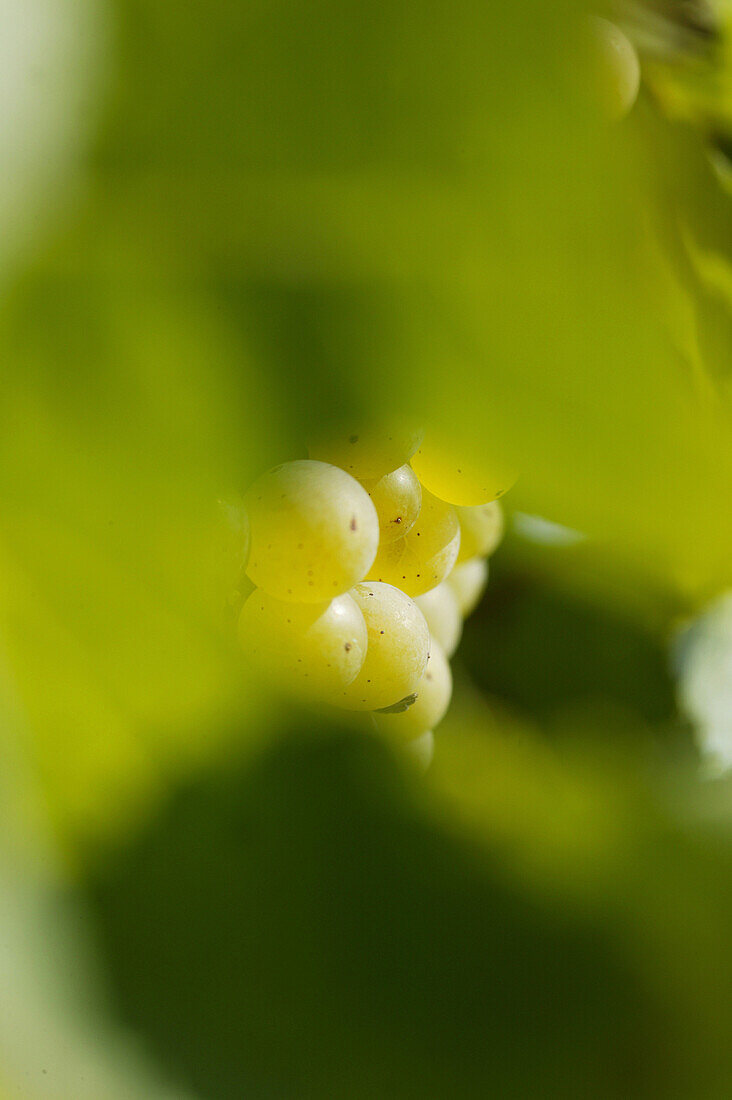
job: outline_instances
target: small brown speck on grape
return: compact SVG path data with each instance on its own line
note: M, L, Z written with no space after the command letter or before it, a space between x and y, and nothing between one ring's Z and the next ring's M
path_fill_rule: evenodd
M352 645L349 641L344 644L344 649L346 652L350 652Z
M383 630L381 630L380 633L382 635L384 635L385 631Z
M355 532L357 529L357 521L355 516L354 515L351 519L350 524L350 529Z

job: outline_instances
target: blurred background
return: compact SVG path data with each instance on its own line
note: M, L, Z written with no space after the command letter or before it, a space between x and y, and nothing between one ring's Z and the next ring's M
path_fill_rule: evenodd
M0 0L0 737L0 1096L30 1100L567 1097L724 1099L732 1092L732 609L732 11L727 0L650 0L589 8L576 0L470 3L261 0ZM247 688L225 600L241 563L235 504L251 479L274 463L301 456L311 426L409 414L469 459L509 458L520 470L484 601L467 626L455 663L456 692L428 773L420 778L383 742L332 714L291 713ZM588 16L609 17L634 41L643 69L640 96L624 119L608 118L600 100Z

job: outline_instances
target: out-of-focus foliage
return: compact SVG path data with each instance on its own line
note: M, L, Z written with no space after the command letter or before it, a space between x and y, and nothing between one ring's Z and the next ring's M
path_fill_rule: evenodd
M31 38L23 88L56 71L39 43L79 41L77 90L54 103L68 129L26 111L24 152L48 148L48 164L29 188L26 157L12 192L21 230L3 259L0 338L0 661L9 704L1 742L8 787L6 835L22 845L8 862L1 938L19 969L0 1002L22 1004L26 1025L12 1050L0 1025L0 1087L38 1097L164 1096L164 1078L203 1098L290 1096L725 1097L732 1089L728 784L701 787L664 654L679 621L732 581L732 455L730 408L732 225L724 155L730 39L720 14L713 49L684 64L644 44L645 88L631 117L611 126L591 98L580 0L515 4L405 3L108 0L82 25L61 4L5 2L1 15ZM373 736L265 707L243 679L228 599L240 576L237 499L256 472L301 453L313 425L412 411L469 458L516 460L522 474L510 504L575 528L588 537L574 546L532 547L514 535L498 554L487 601L464 634L452 715L438 731L435 769L420 783ZM97 1027L100 1002L87 960L95 945L113 1005ZM161 1068L119 1050L114 1017ZM58 912L85 905L66 939ZM85 1047L95 1068L81 1088Z

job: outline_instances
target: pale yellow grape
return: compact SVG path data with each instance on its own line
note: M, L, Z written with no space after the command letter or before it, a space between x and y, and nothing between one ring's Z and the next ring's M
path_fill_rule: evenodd
M376 480L364 481L363 485L373 502L379 518L380 532L380 545L391 542L407 534L412 527L419 514L422 500L422 490L418 479L409 465L404 465Z
M430 642L429 631L423 615L414 602L403 592L390 585L376 582L365 582L354 587L350 594L362 611L368 635L368 649L362 669L354 681L334 701L346 709L371 710L396 704L415 691L427 664Z
M441 500L460 506L474 506L490 502L503 495L516 482L516 473L503 462L495 461L483 463L477 463L435 442L430 442L422 445L413 457L411 465L423 486Z
M604 18L593 16L590 21L594 47L598 88L602 104L609 116L618 119L627 114L636 100L640 86L641 72L638 56L633 44L618 26Z
M239 638L247 658L269 681L295 693L328 701L350 684L360 672L364 662L368 646L366 625L361 611L350 595L343 594L326 603L295 604L278 600L258 588L246 600L239 619Z
M409 595L415 597L437 586L452 570L458 555L460 540L460 529L456 510L423 489L421 510L415 524L406 536L391 543L382 544L369 573L370 577L393 585L400 588Z
M473 611L479 602L487 585L488 575L488 564L484 558L474 558L466 562L457 564L446 581L456 596L461 614L465 618Z
M430 645L430 654L423 676L416 689L417 699L411 706L398 712L386 714L380 713L375 715L377 727L383 732L401 739L411 739L435 728L444 716L448 708L452 693L452 677L449 664L440 645L432 638Z
M461 563L475 557L486 557L493 553L503 537L504 529L503 511L499 502L494 501L487 504L473 507L458 507L457 512L461 530L461 539L457 562Z
M377 427L365 425L354 426L342 432L333 433L312 442L307 450L311 458L334 464L361 480L377 479L407 463L419 446L424 432L412 424L398 423Z
M276 598L296 602L321 602L344 592L367 575L375 557L379 538L378 516L370 498L359 482L341 469L318 461L298 460L275 467L256 481L245 496L245 503L249 517L251 542L247 573L255 584Z
M426 731L425 733L407 743L404 747L404 751L408 758L416 767L420 773L426 772L432 761L434 754L434 735L432 731Z
M456 595L446 580L428 592L415 598L415 602L424 615L432 638L438 642L447 657L451 657L458 645L462 631L463 621Z

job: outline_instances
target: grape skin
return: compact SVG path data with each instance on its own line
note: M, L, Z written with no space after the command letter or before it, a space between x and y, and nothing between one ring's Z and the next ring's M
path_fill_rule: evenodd
M423 444L413 457L411 464L422 485L438 498L456 506L475 506L488 503L502 496L516 482L516 473L499 463L489 466L481 466L466 459L456 459L445 449L436 444Z
M424 432L413 425L398 424L377 432L370 428L362 426L315 441L307 448L310 458L334 464L361 480L378 479L406 464L420 445Z
M350 593L363 614L368 635L368 646L365 660L358 676L338 697L338 705L346 709L359 710L373 710L394 705L415 691L427 665L430 642L429 631L423 615L414 602L403 592L388 584L376 582L365 582L354 587Z
M452 656L459 643L463 625L462 616L455 592L446 580L425 594L416 597L415 601L425 617L432 638L437 641L448 658Z
M395 713L375 715L377 726L384 733L403 739L412 739L434 729L443 718L449 705L452 693L452 677L448 661L440 645L432 638L430 644L430 653L424 673L416 689L417 697L415 702L405 710Z
M238 628L239 638L247 658L269 681L294 693L327 702L352 682L363 667L368 645L366 625L361 611L350 595L344 593L325 603L295 604L278 600L261 590L255 590L246 601L240 615Z
M457 598L458 603L463 619L471 614L479 602L487 585L488 575L488 564L484 558L474 558L455 566L447 581Z
M455 509L423 489L421 510L412 530L404 537L381 547L370 571L370 577L394 585L413 597L420 595L437 586L451 571L457 558L460 542L460 527Z
M601 17L595 16L590 18L597 64L597 80L602 103L608 115L617 121L630 111L637 97L640 85L641 73L638 55L632 43L617 25Z
M363 487L349 474L334 466L311 460L297 460L276 467L260 477L246 494L245 503L249 518L251 542L247 574L256 585L278 599L296 602L322 602L344 592L367 575L377 551L379 535L378 517L374 505Z
M409 465L404 465L376 480L362 482L373 502L379 518L380 530L380 546L392 542L408 533L413 526L419 514L422 501L422 490L418 479Z
M456 563L464 562L474 557L486 557L493 553L501 541L504 531L504 521L502 508L497 500L484 505L473 507L458 507L457 512L461 530L461 543Z

